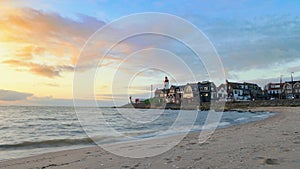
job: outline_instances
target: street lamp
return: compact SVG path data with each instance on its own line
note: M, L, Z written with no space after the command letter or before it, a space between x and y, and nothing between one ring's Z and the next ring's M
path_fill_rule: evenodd
M280 75L280 88L279 95L279 99L282 99L282 79L283 75Z
M291 86L292 92L292 98L294 98L293 85L293 73L295 72L291 72L291 78L292 88Z

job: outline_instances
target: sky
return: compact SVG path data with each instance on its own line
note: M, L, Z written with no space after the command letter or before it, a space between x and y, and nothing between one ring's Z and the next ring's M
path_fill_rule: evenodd
M206 62L200 59L188 48L178 40L159 35L147 34L129 37L116 45L103 57L98 55L112 46L112 42L119 34L133 32L140 28L156 31L168 31L173 33L182 28L183 42L193 42L197 40L194 32L183 30L184 25L167 25L168 20L158 22L154 19L143 17L136 20L129 20L120 23L125 16L132 15L137 13L156 12L178 17L183 19L200 30L215 49L221 61L226 79L232 81L257 83L262 87L269 82L279 82L280 76L286 81L290 80L292 71L295 80L300 80L300 0L268 0L264 1L256 0L218 0L210 1L206 0L152 1L125 1L89 0L85 1L69 0L60 1L32 0L21 1L13 0L0 0L0 72L1 77L0 90L0 105L40 105L69 106L73 105L74 90L79 92L75 95L81 106L88 106L91 100L97 100L100 106L110 106L114 104L112 100L118 105L128 102L128 96L143 98L151 96L151 84L154 88L161 88L164 76L169 76L171 84L183 84L213 79L207 70ZM86 88L74 89L74 73L80 76L89 75L94 79L92 87L93 97ZM98 31L107 27L110 33L104 34ZM195 44L204 49L209 47L201 44ZM85 84L83 80L75 83ZM222 83L222 79L218 83Z

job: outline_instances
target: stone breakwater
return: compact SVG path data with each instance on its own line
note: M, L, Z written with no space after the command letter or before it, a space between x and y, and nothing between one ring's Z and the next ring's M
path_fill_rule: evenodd
M278 107L276 106L283 107L295 107L300 106L300 99L294 99L292 100L265 100L245 101L224 102L220 102L216 101L214 105L214 109L221 110L223 110L244 109L256 107ZM125 108L133 108L150 109L148 108L157 109L195 109L199 108L201 110L209 110L211 107L211 103L207 102L203 103L199 104L201 105L195 105L191 104L185 105L172 104L168 104L161 106L149 105L142 103L144 104L128 104L120 107Z
M300 106L300 99L296 99L292 100L262 100L248 101L230 102L226 102L225 105L224 110L229 110L242 108L246 108L263 107L296 107ZM210 107L211 103L203 103L200 105L200 109L203 110L208 110ZM218 104L216 104L217 110L218 108ZM216 103L218 103L217 101Z
M239 106L257 107L269 107L282 106L293 107L300 106L300 99L294 99L292 100L260 100L244 102L230 102L226 103L226 105Z

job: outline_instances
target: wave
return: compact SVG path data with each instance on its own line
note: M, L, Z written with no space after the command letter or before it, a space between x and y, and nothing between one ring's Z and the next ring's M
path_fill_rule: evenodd
M75 145L79 145L94 144L93 140L89 138L81 138L77 139L56 139L52 140L34 141L27 141L15 144L4 144L0 145L0 149L24 149L39 148L58 147L68 146Z
M40 117L35 120L46 121L54 121L59 120L57 118L53 117Z
M231 125L231 123L229 122L216 122L214 123L210 123L202 126L202 130L209 130L214 129L218 127L223 127Z

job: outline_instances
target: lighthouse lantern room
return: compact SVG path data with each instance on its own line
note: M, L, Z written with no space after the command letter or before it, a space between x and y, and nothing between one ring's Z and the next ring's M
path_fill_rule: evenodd
M165 76L164 85L164 89L169 89L169 81L167 76Z

